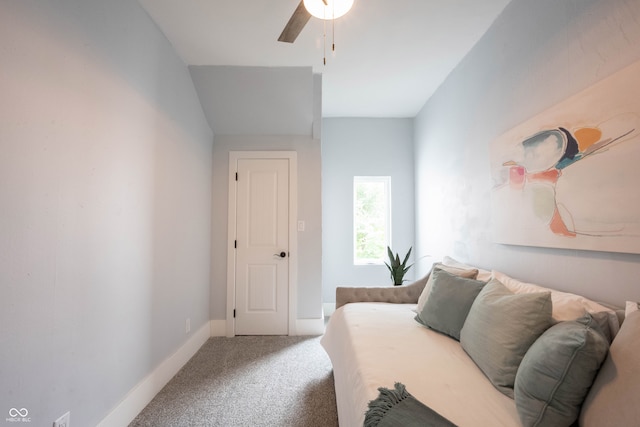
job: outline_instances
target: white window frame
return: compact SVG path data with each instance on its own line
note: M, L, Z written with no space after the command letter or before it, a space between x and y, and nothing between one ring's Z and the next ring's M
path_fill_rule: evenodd
M354 265L383 265L386 258L386 247L391 245L391 217L392 213L391 192L391 176L354 176L353 191L353 253ZM357 232L356 215L357 185L360 183L381 183L385 184L384 185L386 195L385 224L385 251L380 259L363 259L357 257Z

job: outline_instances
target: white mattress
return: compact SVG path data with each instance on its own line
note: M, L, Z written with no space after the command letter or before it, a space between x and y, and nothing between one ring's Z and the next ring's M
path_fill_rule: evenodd
M378 396L377 388L383 386L392 389L395 382L402 382L413 396L460 427L469 426L521 426L514 401L497 390L493 386L465 352L457 341L423 327L414 320L414 304L356 303L342 306L330 317L326 332L321 341L333 364L339 422L341 427L362 427L368 402Z

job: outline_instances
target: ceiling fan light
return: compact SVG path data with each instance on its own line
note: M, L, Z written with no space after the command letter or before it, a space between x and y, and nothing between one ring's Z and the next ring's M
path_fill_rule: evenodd
M326 0L326 6L325 4L325 0L303 0L305 8L313 16L320 19L331 20L336 19L346 14L353 6L354 0Z

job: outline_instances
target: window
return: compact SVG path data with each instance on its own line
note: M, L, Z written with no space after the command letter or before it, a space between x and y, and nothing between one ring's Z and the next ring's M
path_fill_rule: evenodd
M383 264L386 254L386 249L389 245L391 234L390 176L355 176L354 181L354 264Z

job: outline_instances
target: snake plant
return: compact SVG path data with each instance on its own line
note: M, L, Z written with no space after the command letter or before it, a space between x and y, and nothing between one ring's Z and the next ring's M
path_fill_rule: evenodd
M411 253L412 248L411 246L409 250L401 264L400 259L398 252L394 255L390 247L387 247L388 256L390 261L389 263L385 262L385 264L389 270L391 278L395 287L403 284L403 277L413 264L407 266L407 262Z

